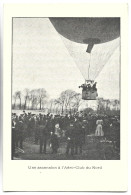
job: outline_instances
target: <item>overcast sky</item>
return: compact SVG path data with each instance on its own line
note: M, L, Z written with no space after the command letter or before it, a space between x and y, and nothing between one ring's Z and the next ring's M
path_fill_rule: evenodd
M81 89L77 88L85 81L76 63L77 61L80 66L82 51L85 58L84 64L86 64L86 54L87 56L87 64L88 62L88 55L85 51L87 46L79 44L79 48L75 43L69 43L73 46L74 52L76 47L77 47L77 51L77 55L71 55L69 44L65 44L70 42L69 41L61 37L56 31L50 22L48 18L14 18L13 21L13 93L17 90L22 90L25 88L33 89L36 88L45 88L49 94L50 98L57 98L62 91L67 89L71 89L77 92L81 93ZM119 58L120 54L119 51L119 47L113 47L112 57L106 63L105 58L103 62L105 65L97 78L98 86L98 93L100 97L111 99L119 99ZM103 48L109 48L108 46L112 47L111 43L112 45L120 40L114 40L114 42L105 44L101 46L100 45L94 46L94 52L98 52L94 54L94 59L102 64L100 60L101 53L103 52ZM93 60L92 62L92 68L93 66Z

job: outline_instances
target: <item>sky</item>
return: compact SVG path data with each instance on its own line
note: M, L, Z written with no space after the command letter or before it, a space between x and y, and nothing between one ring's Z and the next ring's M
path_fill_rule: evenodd
M84 83L84 79L83 75L87 69L85 69L85 65L88 64L88 54L84 51L86 51L87 46L82 44L77 44L66 39L59 35L53 26L48 18L14 18L13 21L13 93L17 90L23 90L26 88L32 89L39 88L45 88L49 95L50 99L54 98L58 98L61 92L65 90L70 89L74 90L80 94L82 90L77 87L83 83ZM91 66L93 71L97 66L95 65L100 64L104 67L96 79L99 97L102 97L106 99L119 99L119 75L120 63L119 61L120 57L119 46L118 48L119 39L118 39L111 42L95 46L92 51L92 62ZM106 50L109 54L109 48L111 52L111 57L106 59Z

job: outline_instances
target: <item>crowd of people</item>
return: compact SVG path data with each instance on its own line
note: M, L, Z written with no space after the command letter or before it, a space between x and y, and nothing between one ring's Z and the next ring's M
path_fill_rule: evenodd
M61 140L66 140L66 154L69 155L69 154L73 155L82 154L83 146L86 141L86 136L91 135L107 140L111 140L113 143L117 143L117 146L120 147L120 116L111 116L94 114L87 114L79 115L78 113L74 115L67 115L63 116L63 115L44 114L38 113L40 114L33 114L30 112L26 113L24 110L23 113L19 115L15 113L12 113L12 159L15 155L15 148L19 148L23 149L23 144L25 139L32 137L35 144L39 145L39 153L47 153L47 148L48 143L51 149L51 153L57 153Z

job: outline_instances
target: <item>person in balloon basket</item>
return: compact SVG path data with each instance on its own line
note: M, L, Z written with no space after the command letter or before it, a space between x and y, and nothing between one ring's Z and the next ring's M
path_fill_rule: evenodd
M84 90L88 90L97 91L97 90L96 86L97 82L93 83L93 81L90 81L86 82L86 83L81 85L81 86L78 87L81 88Z
M95 82L92 87L93 91L97 91L97 90L96 86L97 82Z
M75 132L75 128L73 122L74 121L70 121L70 124L68 128L67 129L66 134L67 142L66 153L68 156L70 150L72 156L73 154L74 156L74 142Z
M87 85L85 84L82 84L82 85L78 87L84 89L82 90L87 90Z

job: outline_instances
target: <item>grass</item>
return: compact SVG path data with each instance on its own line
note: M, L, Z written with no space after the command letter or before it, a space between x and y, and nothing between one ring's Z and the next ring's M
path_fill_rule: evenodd
M119 154L118 152L114 152L113 148L112 143L101 143L93 139L95 138L92 137L87 135L85 143L83 146L82 154L74 155L73 156L69 154L70 155L66 155L66 142L64 141L61 142L57 154L52 154L52 151L50 147L49 148L49 143L47 143L47 152L45 155L44 153L40 154L39 151L39 145L34 144L32 141L26 140L25 141L23 145L23 147L24 153L19 153L19 156L18 156L20 160L119 160L120 158Z

